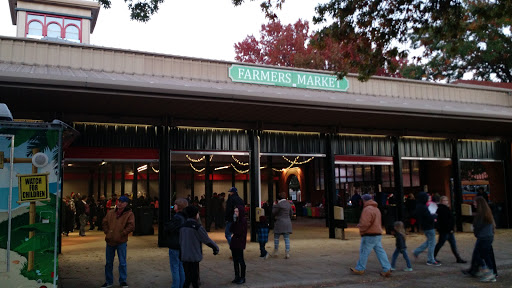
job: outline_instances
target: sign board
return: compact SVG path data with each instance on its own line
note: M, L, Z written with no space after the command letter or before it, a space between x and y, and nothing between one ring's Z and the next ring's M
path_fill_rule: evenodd
M24 202L43 201L50 201L49 190L48 177L48 173L43 174L27 174L23 175L19 174L17 175L18 179L19 198L18 203Z
M257 84L269 85L286 87L312 89L335 91L347 91L349 87L349 83L347 79L338 80L336 76L327 74L296 71L276 69L257 67L238 65L231 65L228 72L229 76L233 82L239 82Z

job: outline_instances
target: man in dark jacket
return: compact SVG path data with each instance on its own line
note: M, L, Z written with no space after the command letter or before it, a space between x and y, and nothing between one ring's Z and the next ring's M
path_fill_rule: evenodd
M169 249L169 258L170 266L172 277L172 284L171 288L182 288L184 284L185 280L185 274L184 270L183 265L179 257L180 253L179 234L180 229L185 222L187 217L183 211L189 204L187 200L183 198L180 198L175 201L174 210L176 213L169 222L165 223L164 228L165 236L166 234L167 245Z
M439 237L438 242L435 247L434 258L437 259L437 255L439 251L444 244L447 239L450 245L452 252L456 258L456 263L467 263L467 261L463 260L460 256L457 249L456 242L454 235L454 221L453 216L449 207L449 199L445 196L441 196L440 201L436 214L437 214L437 218Z
M230 230L230 227L233 222L233 220L234 208L240 205L245 206L243 201L239 196L237 192L237 188L235 187L231 187L228 192L229 194L228 198L226 202L225 218L226 222L225 231L225 236L229 245L231 242L232 234Z
M436 218L436 214L431 214L426 204L429 199L429 195L425 192L420 192L417 196L417 204L415 212L415 217L419 223L419 227L422 228L427 239L424 243L414 250L413 254L415 258L426 249L428 248L428 259L426 264L430 266L441 266L441 263L435 260L434 254L435 246L435 234L434 223Z

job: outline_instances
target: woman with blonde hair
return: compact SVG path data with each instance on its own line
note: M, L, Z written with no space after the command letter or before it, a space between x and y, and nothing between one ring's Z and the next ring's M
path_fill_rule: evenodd
M396 248L392 256L391 266L391 270L394 271L395 269L395 265L397 258L399 254L402 254L406 262L407 266L408 267L403 270L407 272L413 271L407 252L406 241L406 235L404 227L404 223L401 221L397 221L395 222L394 223L394 228L393 233L396 239Z

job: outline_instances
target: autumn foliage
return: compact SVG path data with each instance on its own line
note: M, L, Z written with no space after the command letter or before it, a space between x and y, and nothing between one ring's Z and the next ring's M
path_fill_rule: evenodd
M343 45L333 39L324 39L321 44L317 41L317 35L311 32L308 21L299 20L293 24L284 25L278 20L270 20L269 23L261 26L260 35L259 39L251 35L247 36L244 40L234 45L236 55L235 60L241 62L289 67L323 70L336 71L347 70L354 73L358 72L356 64L360 62L358 50L362 48L357 45ZM393 67L380 67L375 75L386 76L401 77L400 73L396 71L401 65L407 63L397 59Z

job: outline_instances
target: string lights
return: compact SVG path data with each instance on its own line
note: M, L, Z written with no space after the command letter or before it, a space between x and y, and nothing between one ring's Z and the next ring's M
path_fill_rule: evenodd
M242 162L239 160L233 155L231 156L234 161L238 163L237 164L244 166L248 166L249 164L250 163L246 163Z
M244 170L238 170L232 163L231 165L235 171L241 174L243 174L248 173L250 169Z
M192 169L198 173L202 173L206 168L207 167L200 169L196 169L193 165L192 163L189 163Z
M281 157L291 164L288 167L280 169L273 168L271 169L277 172L282 172L293 167L295 165L302 165L307 163L314 159L314 157L311 157L305 161L297 162L300 156L298 156L293 160L291 160L284 156ZM249 166L249 163L243 162L238 159L233 155L231 155L232 159L239 165L244 166ZM251 170L250 169L244 170L240 170L236 168L234 164L231 163L230 166L238 173L243 174L247 173ZM196 163L200 162L204 160L205 160L206 155L198 159L194 159L186 155L187 159L192 162ZM189 163L192 169L198 173L202 173L206 168L198 169L194 167L192 163ZM210 156L210 162L211 162L213 158L213 154L211 155ZM260 167L261 170L265 167ZM153 170L155 170L154 167Z
M205 158L205 156L202 157L198 159L193 159L188 156L190 155L186 155L186 157L189 161L197 163L203 161Z

